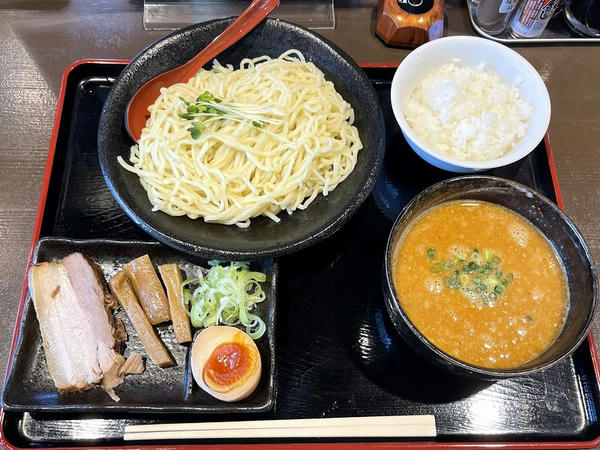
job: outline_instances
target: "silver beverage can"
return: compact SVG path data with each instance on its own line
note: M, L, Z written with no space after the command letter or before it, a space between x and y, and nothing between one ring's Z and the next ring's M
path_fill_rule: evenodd
M552 17L555 9L559 4L559 0L525 0L520 6L513 18L510 25L510 34L518 38L534 38L540 36L547 24Z

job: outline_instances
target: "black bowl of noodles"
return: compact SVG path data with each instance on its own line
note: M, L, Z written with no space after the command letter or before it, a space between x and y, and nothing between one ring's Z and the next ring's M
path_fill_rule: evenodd
M305 58L323 72L326 80L333 82L335 89L354 110L354 123L364 147L356 155L354 170L325 196L320 192L306 209L297 209L290 215L284 210L278 213L280 221L276 222L264 215L254 217L246 228L218 223L208 223L201 217L192 219L185 215L177 216L154 210L148 195L137 174L124 169L117 159L129 160L131 147L134 143L128 135L124 125L124 111L131 96L150 78L182 64L194 56L232 22L232 18L211 21L181 29L163 38L142 51L121 73L105 103L99 123L98 146L100 164L108 187L120 206L133 221L154 238L176 249L192 255L229 260L249 260L269 258L297 251L324 239L336 231L348 220L370 193L378 174L385 151L383 113L375 93L366 75L352 59L334 44L304 28L277 19L267 19L241 40L216 58L223 65L231 64L237 70L242 60L266 55L274 59L290 49L299 50ZM219 158L216 152L211 161ZM211 62L204 69L213 68Z

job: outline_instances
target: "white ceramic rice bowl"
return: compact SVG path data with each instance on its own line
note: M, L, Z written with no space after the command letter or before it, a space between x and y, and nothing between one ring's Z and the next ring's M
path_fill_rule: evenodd
M391 93L391 104L396 119L406 140L411 147L422 159L439 168L449 171L462 173L475 172L505 166L521 159L533 151L543 138L548 128L551 114L550 98L544 82L534 67L523 57L508 47L493 41L482 38L469 36L453 36L431 41L419 47L410 53L398 67L392 80ZM515 80L523 80L519 87L523 98L533 106L533 112L529 129L521 141L511 150L500 158L486 161L466 161L445 156L436 152L415 135L407 123L403 111L404 101L412 92L422 77L441 66L452 62L457 58L466 65L475 66L482 62L491 67L509 84L515 84Z

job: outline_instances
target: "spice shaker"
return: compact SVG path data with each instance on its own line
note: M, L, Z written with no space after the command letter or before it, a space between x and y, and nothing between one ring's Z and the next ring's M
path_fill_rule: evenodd
M514 11L518 5L519 0L480 0L473 8L473 19L476 25L484 32L491 35L495 35L504 31Z
M439 38L443 35L444 19L444 0L380 0L377 12L376 34L388 45L394 46L415 47L431 40Z

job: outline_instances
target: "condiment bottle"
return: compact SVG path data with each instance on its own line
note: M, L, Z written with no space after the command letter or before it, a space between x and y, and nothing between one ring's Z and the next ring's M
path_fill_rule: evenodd
M380 0L378 7L377 16L376 34L388 45L395 46L415 47L431 40L439 38L443 35L444 17L444 0Z
M498 34L505 30L508 23L514 11L518 5L519 0L480 0L473 8L473 19L476 25L487 34L494 35Z
M510 34L517 38L534 38L541 35L549 21L552 17L555 9L559 3L559 0L525 0L520 5L510 24Z

